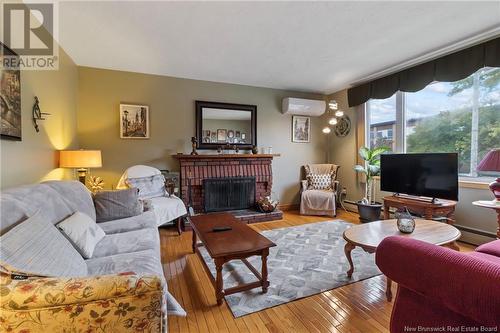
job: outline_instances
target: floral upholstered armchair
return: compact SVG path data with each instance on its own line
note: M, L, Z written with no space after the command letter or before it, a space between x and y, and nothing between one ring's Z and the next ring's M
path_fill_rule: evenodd
M161 308L163 294L160 278L153 276L119 275L98 276L79 278L70 277L66 278L29 278L21 280L12 279L11 275L3 274L0 278L0 332L48 332L53 333L76 332L161 332L163 327Z
M338 184L337 177L339 166L334 164L310 164L304 166L305 175L305 179L301 181L301 190L300 213L303 215L319 215L336 216L336 200Z

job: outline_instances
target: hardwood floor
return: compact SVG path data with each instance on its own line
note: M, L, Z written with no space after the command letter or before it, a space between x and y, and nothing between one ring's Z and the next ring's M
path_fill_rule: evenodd
M187 317L168 316L168 331L172 333L177 332L301 332L358 332L362 333L379 332L388 332L392 303L386 301L385 294L386 277L378 276L265 310L235 319L226 304L217 307L214 291L198 257L191 252L191 232L184 232L180 237L174 229L160 229L164 272L167 277L169 290L188 313ZM297 211L285 212L283 220L255 224L251 225L258 231L330 220L333 218L299 215ZM340 211L336 218L359 224L357 214ZM471 251L473 247L459 243L461 251ZM393 293L396 294L396 284L393 284Z

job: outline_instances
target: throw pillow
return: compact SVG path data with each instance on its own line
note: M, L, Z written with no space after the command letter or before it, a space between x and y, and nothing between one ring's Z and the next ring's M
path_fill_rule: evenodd
M126 184L131 188L135 188L139 189L139 197L142 199L147 199L164 196L166 195L165 183L165 179L163 175L159 174L154 176L137 178L130 178L126 180Z
M87 275L87 267L83 258L72 245L57 229L53 224L40 213L37 213L17 225L0 237L0 259L2 266L7 267L12 271L29 275L44 276L83 276Z
M309 177L309 182L310 188L318 190L328 190L332 189L332 178L331 174L310 174Z
M91 258L97 244L105 235L104 231L87 215L81 212L75 212L74 214L57 224L57 226L70 241L80 254L86 259Z
M141 214L143 211L143 206L138 197L138 189L133 188L131 189L113 191L105 191L97 192L93 197L96 213L96 218L97 222L101 222L125 218L135 216Z

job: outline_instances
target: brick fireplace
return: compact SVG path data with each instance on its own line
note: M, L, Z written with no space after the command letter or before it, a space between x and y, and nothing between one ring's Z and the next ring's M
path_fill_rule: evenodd
M180 181L181 197L187 205L189 202L189 183L191 186L191 201L195 212L199 213L204 212L205 193L203 184L205 179L240 177L255 177L255 201L270 194L273 182L272 167L272 160L279 154L209 154L191 155L177 154L172 156L179 161L180 167ZM271 213L267 217L246 212L239 211L235 216L239 217L246 222L281 219L282 213L276 214Z

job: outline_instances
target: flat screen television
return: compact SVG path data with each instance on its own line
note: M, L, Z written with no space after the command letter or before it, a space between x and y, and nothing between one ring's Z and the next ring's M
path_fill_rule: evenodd
M458 157L456 153L412 153L408 154L385 154L381 155L381 190L401 194L434 198L446 199L458 201Z

